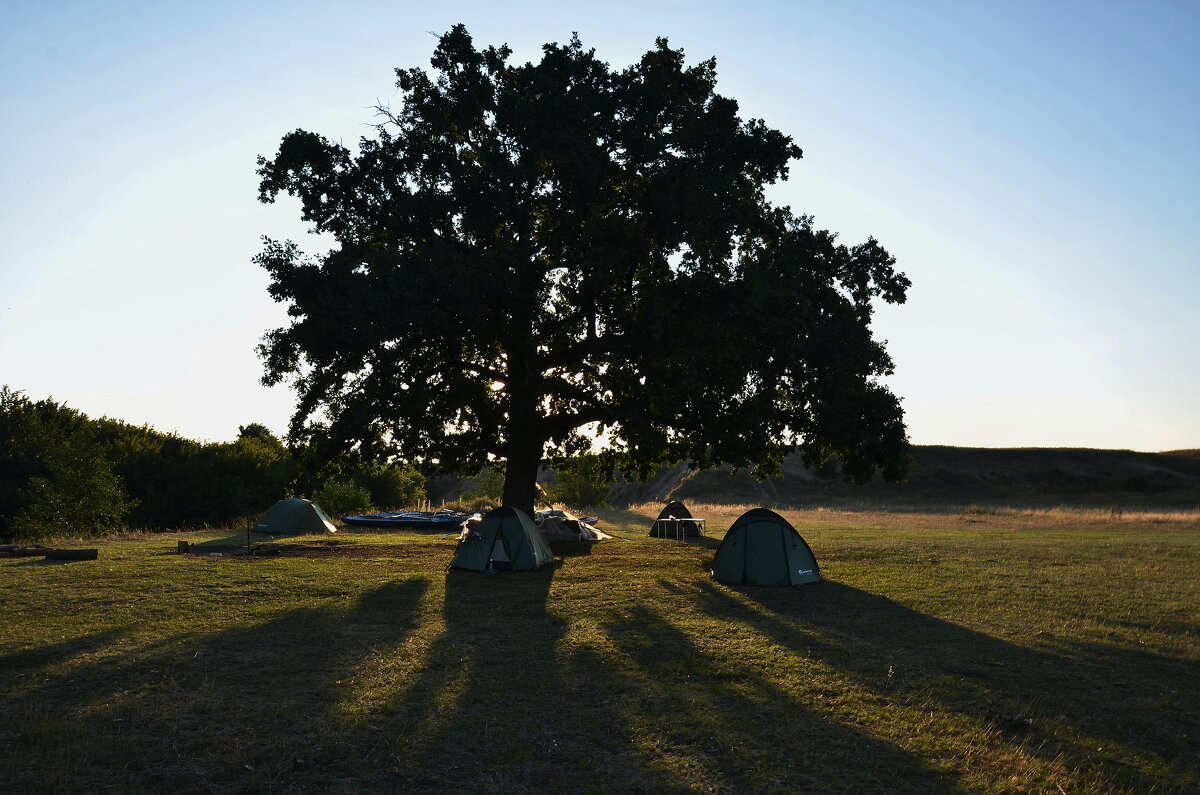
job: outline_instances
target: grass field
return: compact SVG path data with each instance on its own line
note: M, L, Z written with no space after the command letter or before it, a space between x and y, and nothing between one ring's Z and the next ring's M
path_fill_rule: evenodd
M230 543L220 532L128 537L100 543L100 560L59 564L29 558L0 560L0 792L501 790L508 791L714 791L1175 792L1200 788L1200 515L983 509L923 514L784 511L817 554L826 582L791 589L731 588L711 581L707 569L721 535L746 506L691 506L709 521L708 536L683 543L646 537L653 506L604 514L604 529L630 540L554 547L556 564L536 573L487 575L447 570L454 542L438 535L402 532L301 538L299 555L258 558L175 554L177 539Z

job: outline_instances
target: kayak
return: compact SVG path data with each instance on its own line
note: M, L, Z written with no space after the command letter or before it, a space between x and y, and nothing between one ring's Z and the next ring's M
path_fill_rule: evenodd
M444 510L436 512L410 511L400 512L387 512L365 515L342 516L341 520L347 524L365 526L443 529L456 527L469 518L470 514Z

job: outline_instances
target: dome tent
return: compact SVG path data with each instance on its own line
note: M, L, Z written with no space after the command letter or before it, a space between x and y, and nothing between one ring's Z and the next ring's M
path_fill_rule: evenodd
M264 514L252 528L252 532L279 535L287 535L321 533L333 533L338 531L329 517L319 506L307 499L291 498L278 501Z
M451 567L480 571L535 570L551 560L551 552L534 522L524 513L514 508L503 506L490 511L478 526L465 535L457 546Z
M657 538L674 537L676 531L666 529L668 527L659 520L672 518L679 519L689 519L694 518L685 504L677 500L674 500L666 504L656 520L652 524L649 535ZM688 523L681 529L686 537L696 537L700 535L699 529L694 523Z
M797 585L821 581L818 565L809 546L792 525L775 512L764 508L755 508L740 516L729 529L717 550L712 571L715 579L726 584L778 586Z

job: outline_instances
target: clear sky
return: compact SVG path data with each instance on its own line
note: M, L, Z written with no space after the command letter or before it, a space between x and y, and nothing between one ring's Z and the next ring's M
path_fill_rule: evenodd
M693 61L717 57L720 93L738 99L743 113L792 135L806 154L772 196L854 243L874 234L914 282L907 305L879 312L877 327L898 364L890 385L903 398L914 443L975 446L1077 446L1157 450L1200 446L1200 4L1193 0L860 2L441 2L69 2L0 3L0 383L83 410L204 439L227 440L251 420L283 432L292 406L288 390L260 387L256 342L287 317L266 295L267 276L251 263L262 235L290 238L312 249L293 204L259 205L254 157L273 154L285 132L301 127L351 144L367 132L376 101L395 101L394 67L427 66L438 34L463 21L480 45L508 43L521 61L538 59L543 42L568 40L573 30L614 67L625 67L665 35Z

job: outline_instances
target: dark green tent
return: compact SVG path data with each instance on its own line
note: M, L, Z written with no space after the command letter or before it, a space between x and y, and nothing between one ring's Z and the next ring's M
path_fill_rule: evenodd
M280 535L286 535L320 533L333 533L337 531L330 518L319 506L309 500L298 498L290 498L278 501L263 515L253 527L253 532Z
M713 566L713 577L721 582L736 585L785 586L819 582L821 578L816 560L804 539L783 517L765 508L755 508L740 516L730 528L717 550Z
M457 568L481 571L535 570L551 560L551 553L534 522L524 513L514 508L502 506L489 512L478 526L465 538L459 542L451 565Z
M688 519L693 518L687 507L681 501L671 501L663 508L658 517L652 524L649 535L658 538L669 537L676 538L676 529L669 523L664 523L658 520L671 518L682 519ZM700 535L698 526L693 523L688 523L683 526L682 531L687 537L695 537Z

